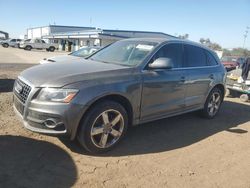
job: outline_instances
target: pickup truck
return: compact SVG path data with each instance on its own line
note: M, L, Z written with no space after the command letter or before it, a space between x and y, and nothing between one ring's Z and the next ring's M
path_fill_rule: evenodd
M29 51L33 49L46 49L46 51L50 51L52 52L56 49L58 49L58 44L52 43L47 43L43 40L39 39L32 39L30 40L21 42L19 45L19 48L21 48L25 50L29 50Z

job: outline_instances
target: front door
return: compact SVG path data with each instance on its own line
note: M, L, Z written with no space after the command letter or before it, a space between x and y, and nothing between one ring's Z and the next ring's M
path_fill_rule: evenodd
M36 39L34 45L35 48L40 49L42 48L42 43L40 39Z
M185 106L186 80L186 72L182 70L183 58L183 45L181 43L173 44L168 44L164 46L157 52L149 63L152 63L156 58L163 57L170 58L173 60L174 68L165 70L163 69L154 69L146 68L143 72L143 86L141 102L141 121L145 121L160 118L184 110Z

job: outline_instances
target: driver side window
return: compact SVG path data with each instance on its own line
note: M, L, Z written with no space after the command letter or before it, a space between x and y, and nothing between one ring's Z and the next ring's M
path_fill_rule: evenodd
M181 44L168 44L159 49L153 57L150 62L151 63L157 59L160 58L168 58L172 59L173 63L173 68L178 68L182 67L183 61L183 45Z

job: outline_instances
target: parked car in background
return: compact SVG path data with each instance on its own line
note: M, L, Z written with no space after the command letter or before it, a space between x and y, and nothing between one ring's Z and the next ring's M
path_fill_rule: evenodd
M17 43L18 48L20 48L20 43L29 42L32 40L30 39L22 39L21 41Z
M21 40L22 39L9 39L7 40L2 42L1 45L6 48L10 47L8 46L13 47L18 47L18 45Z
M1 44L7 40L4 39L0 39L0 45L3 45Z
M41 49L47 49L45 50L50 51L52 52L56 50L57 48L58 50L58 44L52 43L47 43L43 40L39 39L32 39L28 41L24 41L20 42L19 47L20 48L24 49L24 50Z
M242 76L241 78L242 73L242 69L240 66L240 68L230 71L230 73L228 73L226 83L227 93L226 91L226 96L233 97L240 97L240 99L242 102L246 102L249 101L250 97L250 73L247 78L243 83L242 80Z
M39 64L44 64L54 62L60 62L72 60L76 60L80 58L85 58L92 54L100 49L101 49L101 47L97 47L96 46L92 47L85 47L71 53L67 55L56 56L49 58L45 58L39 62L41 63Z
M227 56L226 56L223 56L221 59L222 64L224 65L227 71L230 71L236 69L236 68L241 66L244 63L245 59L244 57Z
M156 120L197 110L205 117L210 119L215 117L218 112L223 101L225 90L224 85L226 74L225 69L216 54L209 49L199 44L184 40L160 38L155 39L142 38L138 39L127 39L116 42L107 47L102 49L85 59L79 59L72 62L51 63L31 67L20 74L14 85L14 109L21 117L27 129L37 132L55 135L59 134L68 135L72 141L76 137L84 148L93 153L104 152L114 147L124 136L129 126Z

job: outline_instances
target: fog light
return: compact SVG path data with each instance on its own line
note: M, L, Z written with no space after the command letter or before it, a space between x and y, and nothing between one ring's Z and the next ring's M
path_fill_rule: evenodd
M57 126L61 124L61 122L57 122L56 119L51 118L49 119L48 119L44 121L44 125L48 128L53 129Z

